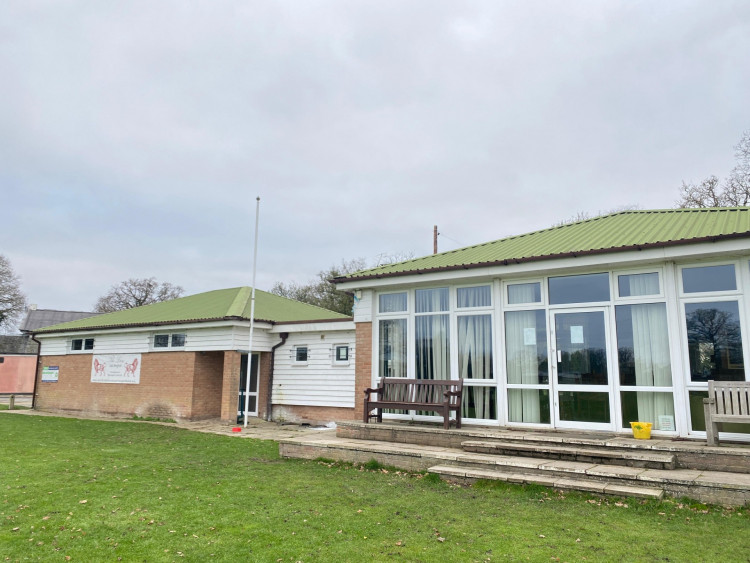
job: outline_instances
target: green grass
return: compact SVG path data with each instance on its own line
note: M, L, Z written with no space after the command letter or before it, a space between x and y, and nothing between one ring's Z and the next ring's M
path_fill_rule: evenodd
M31 407L20 405L15 405L13 410L27 410ZM9 405L7 404L0 404L0 410L9 410Z
M357 561L380 560L419 561L747 561L750 550L750 509L732 510L687 503L607 499L580 494L560 494L541 487L522 487L485 482L462 488L435 479L372 465L373 469L321 460L280 460L277 443L191 432L174 427L121 422L4 415L0 418L0 560L83 561Z

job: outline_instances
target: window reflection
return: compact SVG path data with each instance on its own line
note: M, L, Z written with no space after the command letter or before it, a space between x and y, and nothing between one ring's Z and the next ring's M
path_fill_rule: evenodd
M739 308L736 300L727 302L699 303L685 304L688 345L692 381L707 381L712 379L719 381L741 381L745 380L741 330L739 318Z

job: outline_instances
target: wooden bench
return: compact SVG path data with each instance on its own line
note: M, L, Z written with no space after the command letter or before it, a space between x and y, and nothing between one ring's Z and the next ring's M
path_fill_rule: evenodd
M750 382L718 382L709 380L709 398L703 399L708 446L718 445L719 441L718 423L750 423Z
M382 422L382 409L401 409L438 412L444 417L444 429L449 429L451 410L456 412L456 427L461 428L461 412L463 380L432 380L397 378L382 378L377 388L369 388L365 390L364 407L364 422L368 423L372 417L376 417L378 422ZM372 409L377 409L377 414L371 414ZM377 393L377 400L371 397Z

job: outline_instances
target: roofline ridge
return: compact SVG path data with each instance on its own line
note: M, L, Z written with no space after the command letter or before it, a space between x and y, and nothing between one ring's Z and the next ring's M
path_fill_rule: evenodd
M237 293L227 310L226 316L232 316L243 317L248 300L252 295L252 288L244 286L237 288Z

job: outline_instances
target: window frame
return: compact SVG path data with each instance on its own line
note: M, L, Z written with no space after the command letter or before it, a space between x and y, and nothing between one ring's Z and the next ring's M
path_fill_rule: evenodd
M659 266L652 268L643 268L623 270L612 270L613 296L611 300L612 304L626 304L656 302L666 302L665 284L665 276L663 267ZM647 274L654 273L658 274L659 288L659 294L620 297L619 293L619 277L622 275L630 275Z
M150 337L150 350L156 352L160 352L172 350L185 350L187 343L187 332L153 332ZM173 343L174 336L178 335L182 335L184 338L182 345L175 346ZM166 337L167 341L165 346L157 346L156 341L157 337Z
M308 365L310 357L310 346L307 344L294 344L291 349L291 362L293 366L304 366ZM298 360L299 353L303 348L305 351L305 360Z
M677 269L676 279L678 287L678 293L680 301L694 299L701 301L706 300L703 296L729 296L742 295L742 283L743 279L740 271L744 261L736 260L726 260L724 261L716 261L680 264ZM683 281L683 270L717 266L727 266L730 265L734 266L735 286L735 290L717 290L697 292L685 292Z
M531 307L547 307L548 305L546 282L547 277L537 277L533 278L529 278L502 280L501 287L503 310L527 309ZM517 303L513 304L509 303L508 286L515 285L532 284L530 283L538 283L540 287L540 295L541 299L539 302Z
M349 343L334 343L331 347L331 360L333 366L350 366L351 351L351 347ZM338 359L338 350L345 347L346 351L346 359Z
M68 349L69 353L78 354L93 353L95 346L95 337L77 337L69 339ZM80 342L81 348L74 348L76 340ZM90 347L87 345L90 341Z

